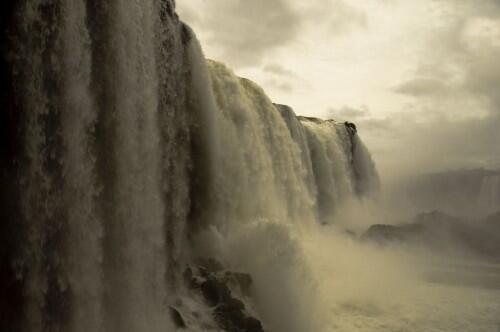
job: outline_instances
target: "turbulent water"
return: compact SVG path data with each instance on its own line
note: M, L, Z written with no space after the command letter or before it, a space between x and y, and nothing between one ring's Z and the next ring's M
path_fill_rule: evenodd
M359 313L356 304L342 298L341 286L329 277L340 280L356 269L336 264L351 244L337 234L326 237L323 224L341 224L343 205L362 205L377 195L380 185L374 162L355 130L335 121L299 117L287 106L274 104L257 84L238 77L221 63L206 61L194 33L177 18L173 0L107 1L62 0L58 1L25 0L3 2L2 20L1 102L2 106L0 266L0 331L97 331L150 332L175 330L169 314L169 305L180 307L192 331L218 330L210 318L201 323L200 315L188 310L203 310L184 288L181 276L187 263L200 256L215 256L229 267L250 273L254 280L251 302L267 330L282 332L367 328L349 325L344 313ZM487 307L493 315L499 310Z

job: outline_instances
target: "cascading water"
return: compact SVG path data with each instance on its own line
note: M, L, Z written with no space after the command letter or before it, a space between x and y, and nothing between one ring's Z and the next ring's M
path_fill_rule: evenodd
M14 4L3 43L10 45L6 51L12 79L2 78L10 92L4 97L11 107L4 110L11 119L5 146L13 149L2 149L4 164L2 178L6 184L2 191L3 232L14 235L17 241L5 244L2 262L2 281L8 289L1 305L14 313L2 320L2 331L165 331L170 325L168 310L175 266L181 258L183 231L189 211L190 121L186 109L191 65L187 56L190 31L177 20L171 1L112 2L104 3L77 0L48 2L31 0ZM5 204L5 199L16 200Z
M13 4L2 35L2 88L3 119L1 212L2 216L0 327L1 331L100 331L149 332L173 330L167 309L182 292L181 274L186 263L209 246L220 248L211 252L233 266L252 273L255 279L255 302L265 322L275 331L303 331L313 329L306 302L315 285L296 287L309 277L295 237L320 223L335 222L334 215L344 200L364 196L378 189L378 178L373 162L356 134L336 122L296 117L290 108L273 104L258 85L237 77L222 64L205 60L193 32L178 20L172 0L90 2L82 0L52 1L28 0Z
M237 77L224 66L211 61L209 65L219 112L217 120L221 153L215 182L217 199L220 203L216 203L218 208L223 209L219 212L221 224L242 223L262 218L285 221L297 221L311 219L312 201L305 184L306 170L301 162L300 151L292 139L286 124L272 103L260 88L250 81Z
M359 197L378 191L378 176L370 156L355 133L348 130L344 124L316 119L298 118L288 106L273 104L261 89L249 80L238 77L222 64L209 61L209 68L215 97L215 119L216 131L212 137L217 152L212 157L213 172L211 186L211 216L205 223L212 226L211 230L197 239L197 252L218 257L237 269L250 272L256 283L254 296L261 315L272 331L307 331L318 330L314 320L315 284L309 272L299 239L317 227L320 222L333 222L335 213L342 203L359 193ZM214 107L210 98L210 110ZM365 161L368 165L357 165Z

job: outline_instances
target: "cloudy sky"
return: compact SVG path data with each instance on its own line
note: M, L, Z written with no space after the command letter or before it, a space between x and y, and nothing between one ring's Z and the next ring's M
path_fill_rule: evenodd
M207 57L224 62L238 74L261 84L273 101L291 105L298 114L355 121L383 173L415 171L421 172L468 167L500 168L500 0L251 0L180 0L177 5L181 18L193 27L201 42Z

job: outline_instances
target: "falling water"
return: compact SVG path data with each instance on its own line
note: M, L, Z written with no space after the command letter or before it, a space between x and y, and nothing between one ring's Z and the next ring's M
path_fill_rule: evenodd
M62 76L64 87L61 98L61 126L64 154L61 175L64 180L62 188L63 205L67 206L67 218L71 218L71 227L66 226L68 230L66 244L68 253L67 260L68 286L72 289L75 305L69 324L69 331L99 331L102 319L100 297L102 293L102 277L99 266L102 259L100 247L100 241L102 234L102 224L96 212L94 201L97 193L94 175L95 161L90 154L90 135L94 127L97 115L95 102L89 90L91 82L90 37L85 26L86 13L85 2L78 0L66 2L62 8L63 28L62 36L63 44L61 53L63 58L62 69Z
M205 254L198 234L217 233L219 240L209 240L213 246L226 246L227 251L218 254L228 263L254 274L257 300L266 322L277 331L298 331L312 328L305 317L311 312L295 299L306 299L313 287L295 287L308 277L296 239L300 233L321 223L334 223L336 212L345 200L364 197L378 190L378 177L372 159L356 134L337 122L297 117L289 107L273 104L258 85L236 75L220 63L206 61L194 33L176 17L173 0L161 0L92 2L81 0L52 1L28 0L14 4L2 36L7 62L2 71L2 103L5 107L5 140L2 144L2 242L1 281L5 291L0 303L2 331L98 331L151 332L172 330L167 308L179 297L183 268L194 256ZM290 312L295 315L287 322L279 318ZM288 305L278 308L285 298Z
M204 222L212 227L208 232L197 238L195 249L198 253L219 257L237 269L250 272L256 284L254 297L263 318L271 330L292 332L317 330L314 318L316 292L301 245L301 238L321 223L334 222L336 210L340 208L344 200L378 191L378 178L373 161L357 136L340 123L297 117L289 107L272 103L261 88L249 80L238 77L224 65L210 60L208 64L215 101L208 97L210 108L213 112L215 103L215 131L210 138L215 150L211 159L212 170L210 216ZM368 165L356 165L366 161Z
M9 38L10 45L8 57L14 78L9 96L17 107L11 111L19 121L9 124L12 135L7 139L18 147L8 158L20 166L4 178L12 183L4 188L19 197L21 201L7 212L5 231L14 230L19 242L7 246L12 273L3 276L3 281L15 283L20 291L2 299L2 308L21 300L19 311L2 323L11 330L36 331L165 331L170 325L168 311L170 280L176 260L180 259L182 234L177 234L177 224L185 224L189 209L188 193L189 139L183 145L181 137L190 134L185 114L190 63L186 56L189 33L177 19L171 1L159 1L91 3L81 0L48 2L31 0L14 6ZM174 161L173 150L184 157Z

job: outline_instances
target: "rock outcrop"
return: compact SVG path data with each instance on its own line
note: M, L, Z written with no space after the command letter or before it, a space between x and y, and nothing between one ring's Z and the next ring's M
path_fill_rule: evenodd
M256 315L247 303L251 301L249 297L252 284L252 280L251 276L245 273L235 272L225 270L221 263L211 258L197 261L197 265L187 267L184 273L184 281L187 288L196 295L201 295L207 306L211 307L212 315L214 320L222 330L232 332L262 332L264 331L261 321L254 316Z

